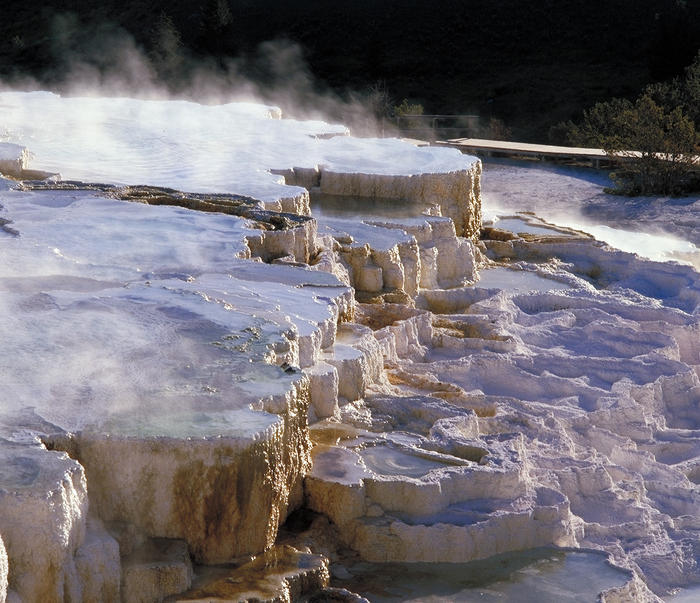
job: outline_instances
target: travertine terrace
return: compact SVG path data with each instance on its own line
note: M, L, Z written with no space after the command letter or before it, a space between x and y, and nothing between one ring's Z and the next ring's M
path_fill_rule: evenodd
M462 562L543 546L603 551L619 569L619 580L602 595L607 601L648 600L698 582L700 339L700 278L692 268L624 254L575 231L544 226L540 233L519 235L495 228L481 229L481 162L451 149L420 148L395 140L355 140L341 127L279 119L279 110L255 105L200 105L123 99L65 99L44 93L0 93L7 144L0 144L0 222L4 392L0 407L0 601L295 600L305 596L360 600L341 588L328 589L329 561L341 566L346 555L376 562ZM280 537L280 528L297 508L316 512L315 520L304 532ZM363 211L342 207L352 197Z

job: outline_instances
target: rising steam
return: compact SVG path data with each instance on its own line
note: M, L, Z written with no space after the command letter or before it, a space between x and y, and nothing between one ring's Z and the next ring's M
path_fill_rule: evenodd
M19 74L0 83L0 90L16 90L47 89L68 96L128 97L154 100L185 99L204 104L221 104L233 102L253 102L280 106L285 117L341 122L349 127L354 135L373 136L384 134L391 127L380 117L391 104L385 86L379 83L364 92L348 91L340 96L312 74L304 56L304 49L297 43L284 39L269 40L239 57L218 59L195 57L183 45L171 20L163 14L153 29L152 48L147 50L137 42L131 34L117 24L106 22L85 24L76 14L67 13L54 16L50 28L51 66L35 80Z

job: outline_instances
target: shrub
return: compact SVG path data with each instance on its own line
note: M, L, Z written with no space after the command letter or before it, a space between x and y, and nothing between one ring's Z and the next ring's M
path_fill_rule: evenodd
M415 103L411 103L405 97L399 105L394 106L393 113L398 126L411 129L427 127L425 120L418 117L423 115L424 111L423 105Z
M655 102L648 94L644 94L633 104L628 101L598 105L584 115L583 132L624 168L614 175L618 193L647 195L654 194L679 195L689 186L698 148L698 138L693 121L678 107L668 111Z
M394 107L394 115L397 117L409 116L418 115L423 115L424 109L422 105L418 104L410 103L405 97L400 104Z
M560 136L565 129L568 142L575 145L599 147L615 160L619 168L612 176L617 186L613 191L633 195L649 195L653 194L676 195L698 188L700 138L695 126L700 116L700 53L694 63L686 69L685 78L648 86L645 92L633 102L625 99L614 99L596 105L585 111L581 124L563 124L552 133Z

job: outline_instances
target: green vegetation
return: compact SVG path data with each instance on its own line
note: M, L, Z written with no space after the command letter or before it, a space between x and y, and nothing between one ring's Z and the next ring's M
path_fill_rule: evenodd
M424 114L424 109L423 105L416 103L410 103L408 99L404 98L400 104L395 106L393 110L394 117L419 116Z
M618 170L612 174L616 185L614 192L632 195L649 195L653 194L676 195L700 189L700 134L697 128L700 124L700 52L686 71L684 77L678 77L668 82L650 85L634 102L618 98L599 103L584 112L581 124L571 122L558 126L553 132L566 135L567 142L579 146L601 147L617 162Z
M407 99L404 98L400 104L393 107L392 116L399 128L414 128L429 127L429 123L419 117L424 114L424 106L418 103L412 103Z

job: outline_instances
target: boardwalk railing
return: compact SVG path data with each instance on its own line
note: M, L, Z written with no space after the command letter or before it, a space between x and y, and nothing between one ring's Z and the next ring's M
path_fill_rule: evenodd
M410 138L434 141L440 139L461 136L473 136L478 133L480 125L478 115L462 114L445 115L437 114L408 114L397 116L393 120L402 135Z

